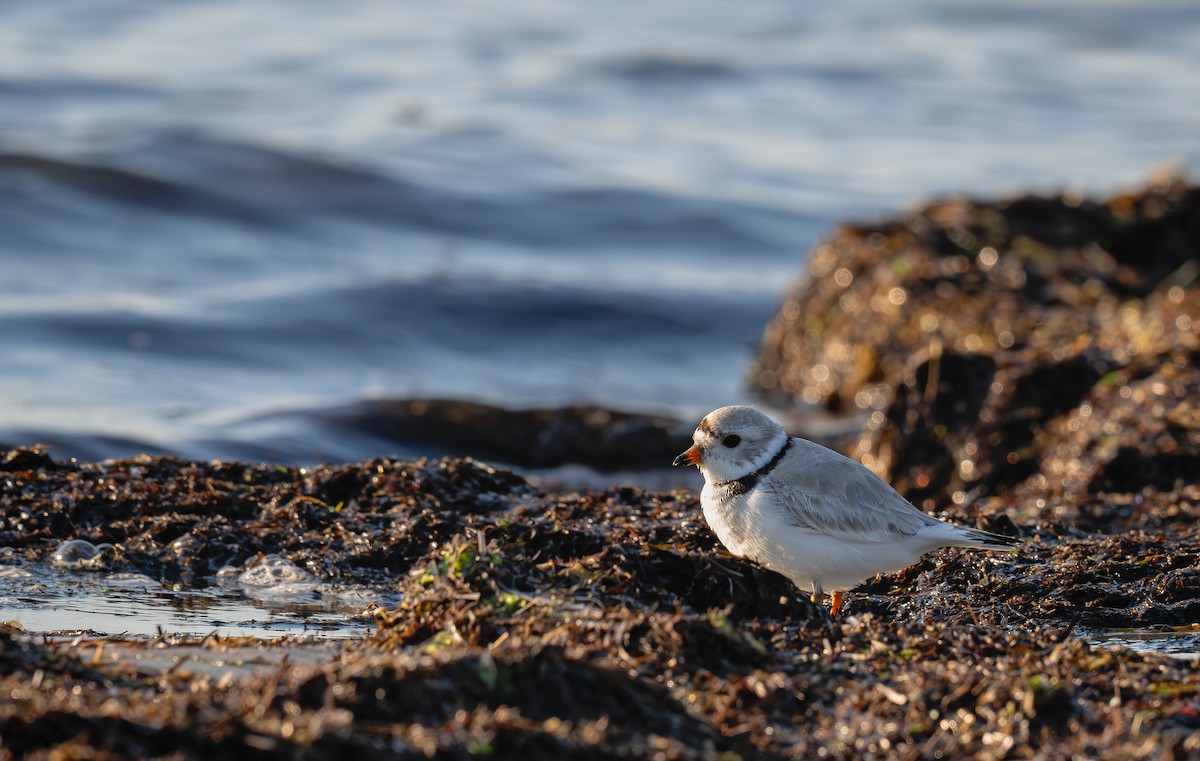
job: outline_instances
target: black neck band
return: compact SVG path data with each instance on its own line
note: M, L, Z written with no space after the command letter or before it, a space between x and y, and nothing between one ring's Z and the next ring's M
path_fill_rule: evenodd
M759 469L738 479L719 482L718 485L728 488L731 496L738 496L748 492L757 486L759 482L778 466L792 445L792 439L788 437L785 443L771 460Z

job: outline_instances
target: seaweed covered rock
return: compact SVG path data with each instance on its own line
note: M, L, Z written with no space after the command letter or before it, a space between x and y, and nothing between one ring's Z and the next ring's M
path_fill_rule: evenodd
M954 200L929 205L893 222L842 228L812 254L808 277L794 288L767 329L750 375L751 387L770 398L823 406L835 412L860 411L868 420L854 453L914 499L940 504L969 495L1004 492L1037 475L1052 480L1074 467L1072 488L1136 492L1144 481L1167 486L1200 478L1194 465L1200 444L1189 395L1200 346L1200 189L1170 178L1143 191L1095 202L1069 194L1051 198L1023 197L997 202ZM1113 447L1103 429L1116 420L1127 420L1125 446ZM1164 436L1140 436L1143 427L1170 411ZM1088 455L1078 467L1062 462L1066 450ZM1139 392L1129 386L1155 374L1161 377Z
M225 566L239 565L259 554L285 555L319 575L367 581L379 574L407 570L412 561L457 532L474 516L504 509L533 492L524 479L508 471L469 460L442 459L407 462L379 459L351 465L290 468L235 462L192 462L170 457L140 457L97 464L32 457L29 450L14 450L5 457L26 466L0 477L0 546L29 559L45 556L58 542L68 538L116 545L119 567L160 579L201 585Z

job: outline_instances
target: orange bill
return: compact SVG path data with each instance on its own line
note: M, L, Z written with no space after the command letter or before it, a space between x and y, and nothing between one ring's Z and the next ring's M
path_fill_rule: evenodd
M701 452L694 444L675 458L673 462L673 466L690 465L698 465L701 459Z

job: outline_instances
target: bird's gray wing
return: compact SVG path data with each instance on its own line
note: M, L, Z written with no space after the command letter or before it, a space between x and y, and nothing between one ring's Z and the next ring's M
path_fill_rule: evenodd
M768 489L776 503L785 513L785 520L805 530L843 540L867 543L888 542L917 533L923 528L941 523L939 519L921 512L910 504L889 485L866 467L829 449L803 439L793 439L793 449L771 474Z

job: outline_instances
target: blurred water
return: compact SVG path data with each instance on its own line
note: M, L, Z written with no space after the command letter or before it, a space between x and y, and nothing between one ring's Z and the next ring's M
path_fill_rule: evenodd
M151 449L204 457L254 456L296 461L355 459L379 453L377 440L317 427L313 412L376 396L466 397L513 406L586 401L691 417L743 397L742 375L764 324L814 241L841 220L879 217L944 192L1001 193L1068 186L1103 192L1134 184L1164 159L1197 164L1200 5L1165 0L1000 2L984 6L929 0L903 4L667 1L618 9L602 2L388 2L220 1L160 4L101 0L86 4L2 3L0 16L0 444L55 443L55 455L112 456Z
M310 635L324 638L358 636L375 626L367 611L371 604L393 607L399 599L392 591L315 581L300 594L294 583L220 583L199 588L177 589L140 574L108 571L82 572L49 567L45 565L11 565L0 563L0 622L14 622L27 632L90 632L109 635L187 634L205 636L215 631L224 636L276 637L284 635Z
M1082 628L1077 633L1089 641L1102 646L1125 648L1139 652L1163 654L1182 659L1200 659L1200 626L1166 626L1141 629L1117 629L1113 630Z

